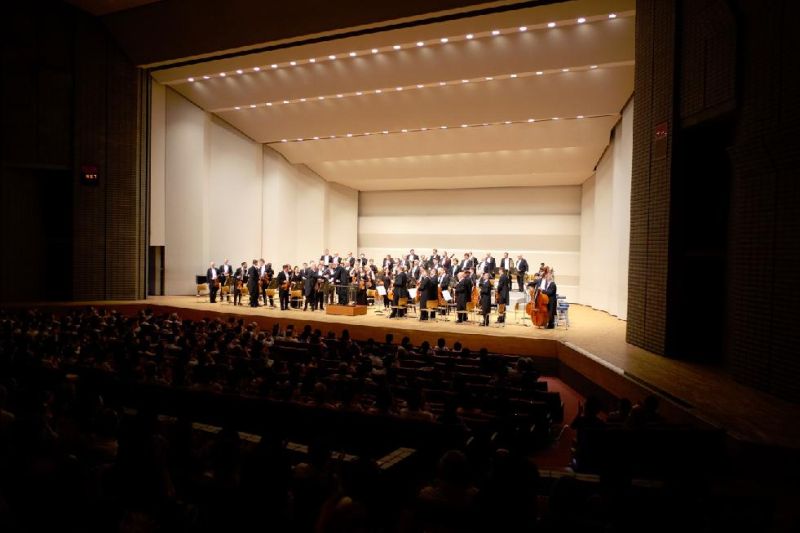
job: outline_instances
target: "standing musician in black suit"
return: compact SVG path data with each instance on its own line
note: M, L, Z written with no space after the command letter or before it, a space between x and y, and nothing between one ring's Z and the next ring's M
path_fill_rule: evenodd
M492 257L491 253L488 251L484 260L484 270L480 274L485 272L489 273L491 278L495 277L494 276L494 272L496 268L496 261L494 257Z
M491 309L491 289L490 276L489 272L484 272L479 282L479 289L480 299L479 301L483 318L483 326L489 326L489 321Z
M438 270L438 276L436 279L437 284L441 291L449 290L449 288L451 277L445 268L441 267ZM449 314L449 307L445 306L445 314ZM438 299L438 290L437 292L437 301Z
M524 291L524 287L525 277L528 270L529 269L527 261L521 256L523 255L518 255L516 264L517 274L517 279L519 291L522 292Z
M322 265L326 266L331 263L333 258L330 254L328 249L325 249L319 260Z
M419 296L420 321L428 319L427 304L430 298L430 287L434 287L434 296L433 300L436 300L436 295L435 293L436 285L428 276L427 270L422 269L417 287L417 293Z
M502 259L501 258L500 267L501 267L507 271L508 271L512 268L513 264L513 260L509 257L509 253L505 252Z
M396 316L405 316L405 309L399 310L397 308L400 297L408 298L408 276L405 271L406 270L405 266L400 265L394 279L393 286L393 296L392 305L395 307L388 318L393 318Z
M239 268L237 268L234 274L233 287L234 301L234 305L241 305L242 292L242 288L247 282L247 266L246 262L242 262Z
M258 260L253 259L252 264L247 272L247 278L246 278L250 301L250 307L258 307L258 285L259 275Z
M311 310L321 309L319 310L324 310L325 296L325 291L323 287L327 280L325 267L321 264L317 267L316 276L316 281L314 289L314 304Z
M498 274L497 284L496 288L497 292L498 316L497 323L504 323L504 315L500 314L500 305L508 305L510 296L511 282L504 267L500 267Z
M333 280L337 295L339 305L347 305L347 294L349 279L348 269L344 267L340 262L336 267L333 273Z
M360 255L359 262L361 267L363 267L367 266L368 262L368 260L366 257L365 253L361 253Z
M207 271L207 281L210 295L209 296L210 303L215 303L218 289L219 275L219 270L215 267L215 263L212 261Z
M540 283L540 287L543 293L549 297L548 308L548 313L549 317L547 329L553 329L554 327L557 299L557 288L556 284L553 280L553 276L552 271L546 270L544 277Z
M419 260L419 256L415 253L414 249L410 249L410 251L406 258L409 264L413 264L413 261L418 260Z
M277 279L279 286L279 294L280 310L288 310L289 306L289 301L291 278L292 274L290 271L290 265L284 263L283 270L277 275Z
M462 271L458 273L458 282L455 287L455 292L457 316L457 323L462 323L466 321L466 306L471 297L471 290L472 286L467 276L466 272L462 270Z
M305 299L303 311L307 310L310 302L312 311L316 310L317 305L316 292L316 283L318 278L316 262L312 261L307 269L303 273L303 288Z
M227 280L233 276L233 268L229 263L229 259L226 258L220 268L219 277L220 275L220 287L227 286ZM226 300L230 302L230 291L225 296Z

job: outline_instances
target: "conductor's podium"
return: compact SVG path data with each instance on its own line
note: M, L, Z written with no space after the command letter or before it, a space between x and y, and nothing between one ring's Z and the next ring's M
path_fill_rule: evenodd
M367 315L367 305L346 305L330 304L326 306L326 314L331 315L350 316Z

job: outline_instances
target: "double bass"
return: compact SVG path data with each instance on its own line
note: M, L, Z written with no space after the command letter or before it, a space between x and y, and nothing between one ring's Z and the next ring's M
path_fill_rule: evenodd
M542 292L540 288L529 288L528 293L531 297L530 301L526 304L526 313L530 315L532 323L538 327L546 327L549 321L549 314L548 307L549 299L548 295Z

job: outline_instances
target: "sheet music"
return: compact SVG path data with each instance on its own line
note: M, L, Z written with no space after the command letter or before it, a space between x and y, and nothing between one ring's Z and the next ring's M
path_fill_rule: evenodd
M449 290L443 290L442 292L442 296L444 300L448 302L452 301L452 297Z
M387 294L386 288L384 286L380 286L380 285L376 287L377 293L382 296L386 296Z
M409 288L408 290L410 299L416 299L417 288Z

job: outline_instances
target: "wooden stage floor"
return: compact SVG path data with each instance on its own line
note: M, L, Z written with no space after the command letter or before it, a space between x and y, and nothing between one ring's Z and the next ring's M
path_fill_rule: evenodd
M800 450L800 406L736 383L722 368L667 358L646 351L625 342L626 322L601 311L579 305L570 306L570 327L544 330L518 324L512 311L507 316L507 325L501 328L492 321L491 327L480 327L476 324L457 325L452 321L424 322L414 318L392 319L376 314L372 307L365 316L335 316L317 312L297 310L282 311L263 307L234 306L226 303L211 304L190 296L162 296L141 301L85 302L95 305L151 307L161 310L175 310L184 316L235 315L251 317L264 327L276 322L295 324L296 329L308 323L324 332L348 329L355 338L383 340L386 333L392 332L397 343L407 334L415 345L427 339L433 345L439 337L444 337L450 346L456 340L473 350L485 347L492 351L514 354L556 358L559 366L566 366L615 395L638 400L650 391L660 393L665 414L678 418L699 420L724 429L737 441Z

